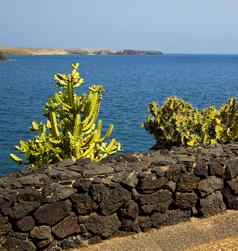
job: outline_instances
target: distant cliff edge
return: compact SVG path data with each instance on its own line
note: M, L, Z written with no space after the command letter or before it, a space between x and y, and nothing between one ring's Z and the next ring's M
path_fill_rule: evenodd
M7 58L6 54L0 51L0 60L6 60Z
M162 55L162 52L158 50L142 50L126 49L122 50L102 49L71 49L58 49L54 48L50 49L46 48L4 48L0 49L0 60L1 58L1 54L4 55L8 54L11 55L70 55L74 54L85 55L121 55L130 56L137 55L141 56L148 55Z

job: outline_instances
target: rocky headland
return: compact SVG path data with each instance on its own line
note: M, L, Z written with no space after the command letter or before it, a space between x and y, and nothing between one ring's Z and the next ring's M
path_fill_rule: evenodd
M7 56L6 58L6 54L0 51L0 62L2 60L6 60Z
M161 55L162 53L161 51L157 50L135 50L131 49L117 50L100 48L100 49L83 48L75 49L53 48L2 48L1 50L0 48L0 53L2 53L12 55L72 55L76 54L81 55L118 55L129 56L136 55L141 56L148 55L152 56Z

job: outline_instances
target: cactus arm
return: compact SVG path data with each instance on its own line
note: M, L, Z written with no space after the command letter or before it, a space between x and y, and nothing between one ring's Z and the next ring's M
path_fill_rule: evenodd
M101 137L100 142L104 142L106 139L110 137L113 131L113 126L114 125L110 124L106 132L102 138Z
M16 163L21 164L23 161L21 158L16 155L12 153L10 154L10 158L16 162Z
M60 135L57 123L56 112L54 111L50 111L49 114L49 119L51 123L52 131L53 136L57 138L57 137L61 136Z

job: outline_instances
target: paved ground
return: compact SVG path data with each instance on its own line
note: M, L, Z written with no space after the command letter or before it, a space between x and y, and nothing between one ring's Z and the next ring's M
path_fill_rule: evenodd
M208 250L215 251L221 251L225 250L238 251L238 211L225 211L227 212L205 219L198 219L192 218L190 222L182 223L172 226L162 228L158 230L154 229L146 233L141 233L125 237L115 238L103 242L98 244L71 250L72 251L146 251L177 251L181 250L192 251L204 251Z

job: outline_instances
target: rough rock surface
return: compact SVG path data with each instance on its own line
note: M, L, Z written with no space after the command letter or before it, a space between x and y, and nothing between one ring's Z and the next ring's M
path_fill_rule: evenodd
M86 159L78 161L66 160L49 167L43 167L34 173L26 169L21 172L13 173L0 178L0 251L12 250L16 251L29 250L45 250L50 251L64 249L97 242L110 237L127 233L145 231L151 228L159 228L164 225L169 225L188 220L192 217L213 215L227 209L238 209L238 144L233 144L192 148L174 147L170 150L159 150L146 153L132 153L124 155L115 155L100 163L93 163Z

